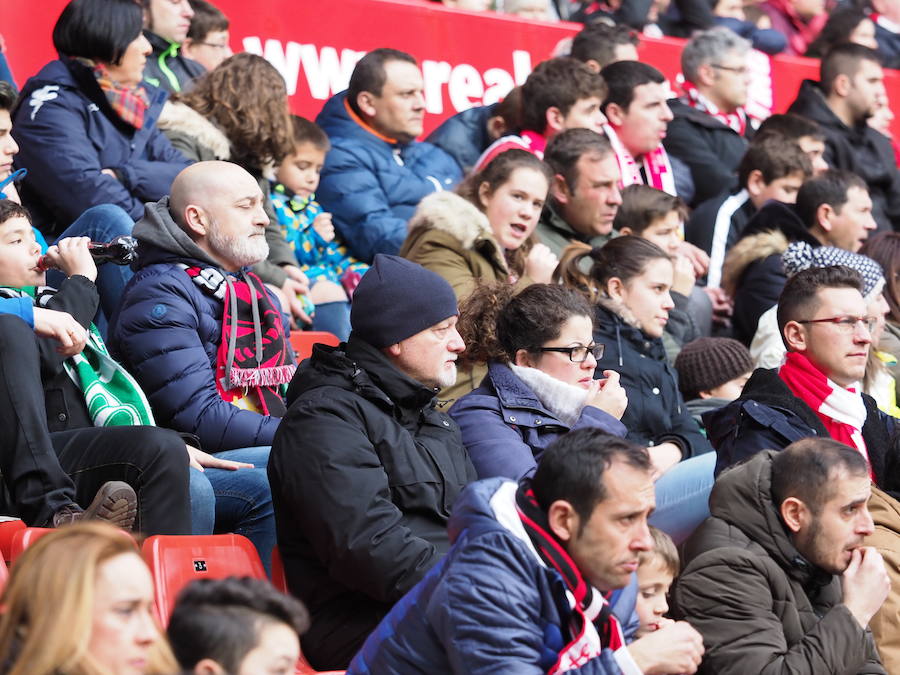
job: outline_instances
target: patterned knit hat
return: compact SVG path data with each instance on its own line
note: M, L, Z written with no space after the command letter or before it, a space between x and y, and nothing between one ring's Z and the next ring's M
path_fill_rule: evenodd
M794 242L789 245L787 250L782 254L782 260L785 272L788 277L792 277L799 272L807 269L834 266L846 266L858 272L864 281L863 295L868 303L882 292L885 283L883 271L879 263L866 256L835 247L813 247L804 242Z
M691 400L699 397L699 392L713 389L753 370L753 362L750 352L742 343L730 338L703 337L686 344L682 349L675 361L675 366L679 376L679 387L686 400Z

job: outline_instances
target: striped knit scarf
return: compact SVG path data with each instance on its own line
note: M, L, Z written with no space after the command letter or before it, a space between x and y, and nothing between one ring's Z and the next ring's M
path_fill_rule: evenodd
M133 88L123 87L111 79L108 70L104 64L87 59L79 58L77 60L90 67L99 86L113 110L123 121L137 129L142 129L146 111L149 106L149 97L144 87L140 84Z
M606 124L603 129L613 148L620 171L620 189L635 184L645 184L674 196L677 194L675 187L674 174L665 149L662 144L652 151L644 154L640 166L618 137L611 125ZM646 183L641 174L642 167L646 176Z
M579 668L606 649L617 650L624 645L624 637L619 623L603 595L584 580L576 565L550 530L546 514L537 501L527 479L521 483L516 493L516 504L519 517L525 530L539 555L545 564L559 573L567 588L572 612L570 618L570 642L564 646L555 665L547 672L551 675Z
M698 91L696 87L692 82L685 80L681 86L687 96L681 99L687 105L703 112L717 119L743 137L747 126L747 115L742 106L732 113L727 113L722 111Z

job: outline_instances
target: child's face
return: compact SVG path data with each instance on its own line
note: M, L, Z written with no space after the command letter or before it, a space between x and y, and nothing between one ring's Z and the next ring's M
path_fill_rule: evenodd
M45 272L36 269L40 255L40 246L36 241L31 225L24 217L14 217L0 224L0 285L13 287L36 286L45 284Z
M640 637L658 629L660 621L668 610L668 606L666 596L673 581L673 577L659 556L655 555L638 567L637 573L639 589L636 604L636 610L639 620L639 626L636 637Z
M285 158L276 170L276 180L300 197L309 197L317 189L326 153L309 142L305 142L297 145L294 153Z
M749 380L751 373L748 372L712 389L707 392L709 398L719 398L731 401L735 400L739 398L747 381Z
M665 216L656 220L647 227L641 234L641 238L648 240L655 244L671 255L677 254L681 241L680 232L682 225L681 219L677 211L671 211Z

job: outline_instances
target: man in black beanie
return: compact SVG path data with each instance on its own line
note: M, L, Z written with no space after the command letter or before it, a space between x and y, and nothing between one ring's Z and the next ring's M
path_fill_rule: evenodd
M456 382L456 358L466 347L457 330L457 302L451 286L436 274L402 258L379 254L354 291L350 339L336 348L317 345L311 357L300 366L287 393L288 410L275 436L268 468L274 503L279 547L290 591L302 599L309 609L313 624L302 640L304 655L317 670L343 669L387 611L434 566L450 547L446 527L454 500L465 485L476 478L454 420L433 407L437 391Z

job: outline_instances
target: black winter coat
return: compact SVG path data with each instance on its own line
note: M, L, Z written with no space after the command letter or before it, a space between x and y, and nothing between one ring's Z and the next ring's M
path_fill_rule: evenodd
M391 606L416 584L450 547L446 526L456 496L477 475L464 449L457 424L446 414L434 409L434 392L396 370L380 351L352 337L339 347L316 346L312 357L301 365L288 390L288 411L275 435L268 467L273 496L279 545L290 590L304 600L312 616L312 628L304 635L303 652L317 670L343 668Z
M675 442L682 450L682 460L711 451L711 447L685 406L677 384L677 372L667 361L662 339L646 337L641 330L629 324L608 308L598 305L594 331L594 341L605 346L604 355L598 362L594 378L602 378L604 369L619 372L621 385L625 388L628 398L628 405L621 421L628 430L626 438L642 445L651 446L666 442Z
M817 83L806 79L802 84L797 97L787 111L812 119L821 125L826 137L826 148L824 158L830 167L849 171L858 175L867 183L873 204L872 214L880 230L900 230L900 175L890 140L863 121L851 128L842 122L830 109Z
M702 675L843 675L884 674L870 631L862 628L842 601L840 578L807 563L787 534L771 498L772 452L762 452L745 464L725 474L715 483L710 498L711 515L685 544L682 570L672 595L676 616L684 617L702 634L706 651L698 673Z
M777 369L757 369L748 381L740 397L729 405L703 415L708 436L717 453L716 475L730 466L745 460L764 449L782 449L794 441L814 436L829 437L827 429L813 410L793 394L778 374ZM863 393L863 399L868 413L862 432L878 487L887 492L894 494L900 491L900 478L897 474L897 459L892 450L891 438L895 427L891 417L880 411L874 399Z
M666 151L689 166L695 187L692 205L695 206L724 192L730 191L737 185L736 174L738 165L746 150L749 136L752 132L749 123L744 137L711 115L687 105L678 99L670 99L668 103L675 117L669 124L664 144Z

